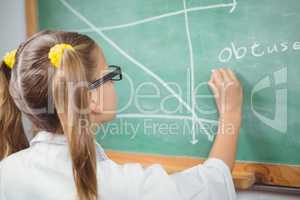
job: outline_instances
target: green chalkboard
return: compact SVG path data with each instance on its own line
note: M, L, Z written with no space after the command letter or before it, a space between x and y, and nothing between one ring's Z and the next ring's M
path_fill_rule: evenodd
M108 63L123 66L124 80L115 84L118 95L118 117L113 121L98 128L97 138L104 148L129 152L138 152L163 155L172 155L194 157L206 157L210 149L216 128L218 116L212 95L206 83L213 68L229 67L236 71L244 87L243 123L238 148L238 159L243 161L269 163L300 164L300 80L300 0L153 0L149 1L131 0L91 0L87 1L75 0L38 0L39 29L54 29L80 32L88 35L95 39L103 49Z

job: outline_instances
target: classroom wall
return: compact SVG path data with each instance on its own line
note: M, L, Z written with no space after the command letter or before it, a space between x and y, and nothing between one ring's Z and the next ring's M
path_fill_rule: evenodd
M0 53L1 57L8 51L17 47L19 43L25 39L25 27L24 8L24 4L23 0L1 0L0 9L0 25L1 29L0 36L0 42L1 46L0 49Z
M25 22L24 1L22 0L1 0L0 9L0 25L1 29L0 36L0 45L1 43L0 50L0 57L4 56L6 52L16 48L20 43L21 42L25 40L26 36ZM28 134L30 127L30 123L27 119L23 118L23 122L25 125L25 132L27 133L27 137L32 137Z
M26 35L25 27L24 6L24 0L1 0L0 11L0 25L1 29L0 36L0 56L3 56L5 52L14 48L22 41L25 39ZM238 192L238 199L241 200L294 200L299 199L299 196L292 195L280 194L267 192L249 191L244 192ZM28 122L26 122L26 130L29 127Z

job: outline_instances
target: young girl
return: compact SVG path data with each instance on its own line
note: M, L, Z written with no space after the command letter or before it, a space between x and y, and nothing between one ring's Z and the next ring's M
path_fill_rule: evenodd
M109 200L175 200L179 199L190 200L194 199L227 200L235 199L235 193L231 173L234 163L241 118L242 90L238 80L232 71L228 69L213 70L209 84L216 97L216 102L220 115L220 121L217 135L208 159L205 163L175 174L168 175L160 165L153 165L144 169L140 164L128 164L120 165L107 158L101 147L95 145L95 137L86 126L82 126L79 122L83 120L90 122L99 123L110 121L115 117L116 103L116 97L113 80L122 72L116 67L108 67L100 47L91 39L87 36L76 33L52 31L44 31L36 34L19 46L16 53L9 54L2 63L0 77L0 122L0 187L0 200L48 200L67 199L92 200L98 199ZM26 115L31 121L36 131L35 137L28 144L21 123L21 113Z

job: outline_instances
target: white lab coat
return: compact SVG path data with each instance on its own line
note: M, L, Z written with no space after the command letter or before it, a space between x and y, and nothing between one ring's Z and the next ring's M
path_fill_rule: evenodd
M140 164L128 164L120 165L109 159L105 154L101 146L97 146L97 152L98 156L97 165L97 171L99 192L101 200L207 200L234 200L236 196L229 168L221 160L215 159L209 159L203 164L169 176L160 165L153 165L144 169ZM30 148L19 152L12 155L0 162L0 200L74 200L76 194L68 148L65 136L61 135L55 135L49 132L41 131L33 139L30 144Z

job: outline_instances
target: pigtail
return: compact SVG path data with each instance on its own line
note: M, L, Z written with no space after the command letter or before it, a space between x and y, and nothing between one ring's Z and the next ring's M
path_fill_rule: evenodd
M60 67L56 67L52 83L53 100L65 134L68 140L70 153L72 161L73 172L77 193L77 198L80 200L97 200L97 179L96 175L97 171L96 162L95 144L94 137L88 128L82 127L79 122L82 120L89 120L89 116L88 113L83 113L84 109L88 109L88 90L87 86L81 85L80 88L78 84L86 84L86 75L78 53L73 49L65 49L60 63Z
M24 132L21 113L14 102L9 92L9 83L11 75L11 69L2 60L0 68L0 161L9 155L24 149L29 146L28 141Z

